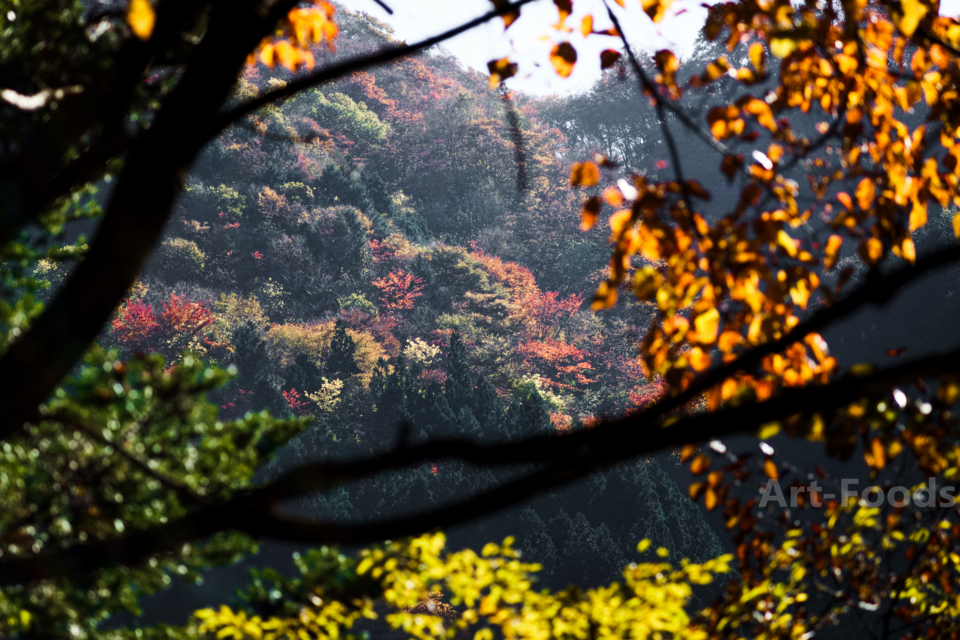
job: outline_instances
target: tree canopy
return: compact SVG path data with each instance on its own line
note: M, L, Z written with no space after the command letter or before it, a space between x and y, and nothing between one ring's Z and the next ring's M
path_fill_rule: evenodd
M839 626L878 638L959 636L960 523L952 496L959 468L960 345L942 344L920 357L891 343L886 366L842 361L830 351L826 331L872 304L884 304L920 278L960 261L959 23L923 0L735 1L712 5L698 52L683 64L673 52L633 49L623 1L556 0L547 63L563 78L584 61L573 34L606 41L600 81L581 97L540 99L511 91L502 83L523 70L511 57L489 62L489 78L463 68L433 45L490 21L510 27L533 0L494 0L489 13L421 43L399 43L387 26L322 0L0 1L5 22L0 51L0 251L3 255L0 348L0 628L8 637L303 638L363 633L372 617L413 638L721 637L810 638ZM255 570L238 598L156 626L119 617L177 581L200 582L208 569L245 559L276 540L317 546L294 556L295 573ZM807 472L785 455L804 441L821 453L824 463ZM649 0L641 9L656 24L676 10L669 1ZM500 511L504 519L469 531L456 528ZM724 540L710 528L711 513L721 515ZM741 450L737 435L751 436L760 449ZM447 551L447 538L481 550ZM677 463L694 475L677 488ZM612 502L628 514L605 515Z

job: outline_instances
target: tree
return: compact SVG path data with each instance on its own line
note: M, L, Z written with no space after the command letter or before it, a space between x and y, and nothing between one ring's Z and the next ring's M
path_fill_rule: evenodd
M498 16L510 23L529 0L496 1L494 11L438 37L334 62L314 72L315 45L335 37L334 7L322 2L199 2L132 0L121 10L86 11L80 2L48 0L11 5L2 46L5 110L0 238L4 254L0 385L3 503L0 618L4 635L99 636L98 622L170 581L170 572L198 580L200 569L248 554L263 537L317 543L373 543L458 523L511 505L609 465L676 446L698 479L689 491L711 511L721 506L737 554L676 568L658 558L626 567L623 582L595 590L536 591L510 543L445 555L440 533L377 546L351 559L325 547L298 558L298 580L267 574L254 580L246 608L199 611L182 629L151 628L146 635L296 636L348 627L382 596L395 611L390 624L422 637L444 634L442 621L415 608L442 586L461 613L450 632L480 622L519 636L541 637L562 626L616 637L661 635L807 637L853 610L871 634L957 637L957 528L944 505L923 506L917 474L950 484L960 472L955 406L960 396L960 351L953 347L882 368L853 367L844 376L819 331L873 302L882 302L931 269L960 261L960 247L926 251L914 238L938 209L960 204L957 90L960 25L927 2L725 3L712 7L705 35L744 55L741 68L720 56L684 84L671 51L654 54L655 75L635 57L615 9L607 9L611 27L596 34L592 17L581 24L588 37L619 37L624 50L603 52L603 65L625 57L638 90L654 112L668 154L654 175L620 174L609 158L585 158L571 166L570 183L586 190L581 225L589 230L607 210L614 249L594 308L612 308L625 282L657 311L640 349L646 377L664 380L664 397L630 415L560 436L551 431L544 399L531 383L516 389L506 420L514 438L486 445L458 439L408 443L355 461L310 463L263 483L253 475L270 453L306 425L256 414L224 424L203 396L228 378L188 354L173 366L152 355L122 360L91 345L133 284L161 233L189 166L212 137L272 104L327 81L409 55ZM278 509L287 500L383 472L402 472L443 459L517 470L514 478L453 503L369 522L305 521ZM866 501L828 500L815 479L796 477L791 515L766 506L790 469L766 441L759 457L742 456L720 440L733 433L780 433L821 443L828 455L861 455L875 482L891 482L894 459L915 472L897 505L893 486L882 509ZM726 212L706 209L714 185L689 179L671 124L695 135L736 190ZM264 64L308 72L251 99L231 93L250 53ZM23 274L25 263L84 257L46 307L34 298L42 283ZM114 181L92 243L56 244L63 226L101 214L90 184L108 177ZM610 533L577 516L559 553L575 554L583 543L615 559ZM702 123L684 107L683 95L721 82L738 90L736 99L719 98ZM686 609L694 586L736 568L737 574L718 600L692 618ZM150 306L126 306L119 330L132 337L150 334ZM549 61L566 76L578 59L570 42L557 42ZM171 297L172 313L196 329L207 320ZM491 73L503 80L517 69L508 59L490 62ZM669 4L652 1L642 8L660 21ZM864 278L838 265L853 260L864 264ZM560 35L571 4L557 0ZM768 480L762 502L752 493L759 477ZM639 152L611 144L624 158Z

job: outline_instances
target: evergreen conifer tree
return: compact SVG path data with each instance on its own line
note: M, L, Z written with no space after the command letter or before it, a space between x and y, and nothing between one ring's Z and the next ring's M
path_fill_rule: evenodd
M550 418L547 404L534 385L530 383L524 383L513 390L510 406L507 411L506 418L503 422L501 431L508 440L512 440L539 434L552 433L554 430Z
M360 373L360 370L355 361L356 344L346 331L346 325L343 320L337 320L329 354L326 360L326 370L331 376L342 379Z
M266 346L257 327L252 322L246 322L238 327L233 336L235 351L235 365L238 370L237 381L240 389L253 393L253 410L269 409L283 416L290 411L279 391L270 381L264 363L269 362Z
M459 331L454 331L450 338L449 353L446 365L448 377L445 388L450 406L456 413L462 408L470 405L473 393L473 385L466 354L466 349Z
M316 392L322 385L322 378L320 369L310 356L304 353L300 353L296 357L285 373L285 388L290 389L295 389L302 395L308 392Z
M472 397L473 402L472 407L474 415L481 427L483 435L492 435L496 433L505 418L503 406L494 386L486 376L480 375L477 380L476 388Z

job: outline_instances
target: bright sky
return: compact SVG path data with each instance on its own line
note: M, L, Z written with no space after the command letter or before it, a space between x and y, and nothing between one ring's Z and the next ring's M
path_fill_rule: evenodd
M465 64L486 73L488 61L504 57L512 52L520 63L520 75L507 83L513 88L540 94L585 91L600 74L599 52L608 48L619 49L619 39L602 36L593 36L585 40L581 37L579 26L583 15L593 15L597 31L610 26L602 0L577 0L573 2L574 12L566 23L573 31L565 35L549 27L557 21L556 6L549 0L540 0L524 7L520 18L505 33L502 20L493 21L449 41L444 46ZM340 0L351 10L366 12L393 26L398 38L411 43L442 32L483 14L492 8L491 0L384 0L395 12L391 17L372 0ZM630 42L649 51L668 48L682 56L691 49L706 16L701 0L677 0L671 8L669 16L656 25L642 12L640 0L626 0L627 9L614 8ZM578 51L578 62L572 75L562 80L549 64L547 54L553 44L568 39ZM942 15L960 15L960 0L941 0Z
M600 74L599 52L608 48L619 49L619 39L605 36L593 36L585 40L580 33L580 21L586 15L593 15L596 31L611 27L602 0L578 0L573 2L574 14L566 21L572 32L565 34L549 27L557 22L557 9L551 0L541 0L523 7L521 17L505 32L502 20L491 21L442 45L465 64L487 74L487 62L514 53L514 58L520 62L520 75L507 83L514 88L539 94L573 92L587 89ZM393 26L398 38L411 43L442 32L483 14L492 8L491 0L384 0L395 12L391 17L372 0L340 0L350 10L366 12ZM643 12L639 0L627 0L628 10L618 9L618 18L632 43L652 51L663 48L682 51L690 48L707 14L697 0L678 0L671 9L671 16L656 26ZM560 78L549 64L547 54L554 44L568 39L578 51L578 62L572 75L566 79Z

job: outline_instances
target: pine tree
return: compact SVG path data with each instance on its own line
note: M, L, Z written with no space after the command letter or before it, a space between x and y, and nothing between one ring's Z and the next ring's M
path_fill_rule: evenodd
M322 385L322 378L320 369L314 361L306 353L301 353L296 356L293 364L289 366L285 374L285 388L297 390L302 395L308 392L316 392Z
M277 415L285 415L289 413L289 409L279 390L268 378L268 371L263 364L269 361L266 346L257 327L250 321L239 326L233 336L235 351L235 364L238 370L237 382L240 390L253 393L253 410L269 409Z
M462 408L470 405L473 393L473 385L466 354L466 349L459 331L454 331L450 338L449 353L446 364L448 377L445 388L450 406L456 413Z
M519 520L519 535L518 547L521 551L524 562L535 562L541 564L543 568L537 575L546 578L551 577L560 566L560 555L552 538L547 525L533 508L527 507L521 514Z
M360 370L355 361L356 344L346 331L346 325L343 320L337 320L334 333L326 363L326 370L332 376L340 379L360 373Z
M502 424L501 432L510 440L542 434L555 433L548 411L548 405L534 385L530 383L524 383L513 390L510 406L505 419Z
M495 434L505 419L505 414L502 403L493 385L485 375L479 375L472 403L473 414L481 426L482 434L490 436Z

